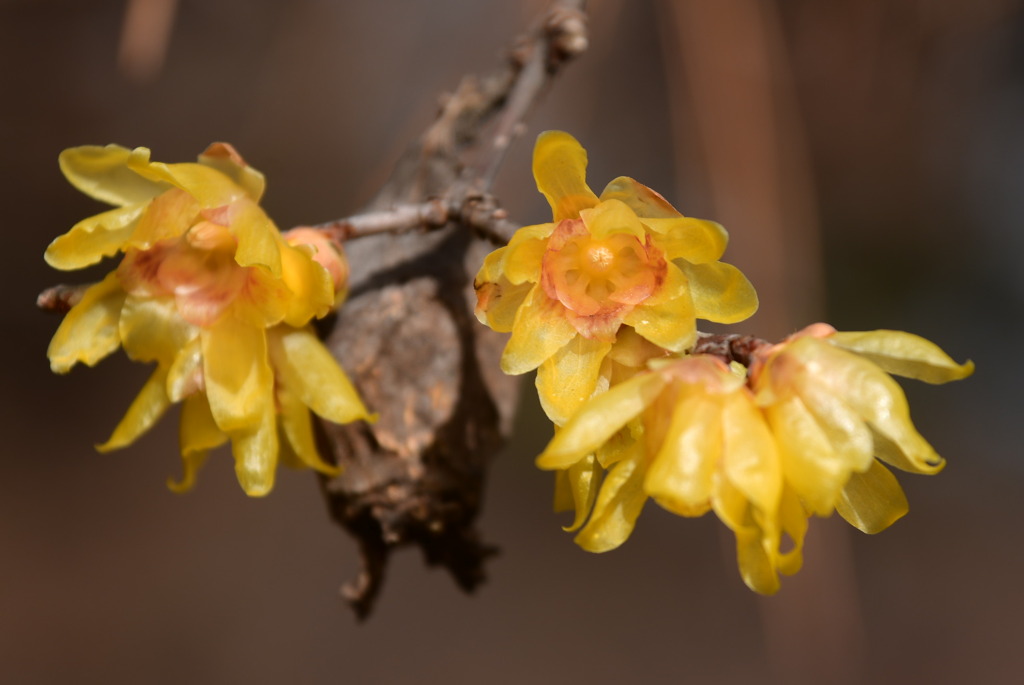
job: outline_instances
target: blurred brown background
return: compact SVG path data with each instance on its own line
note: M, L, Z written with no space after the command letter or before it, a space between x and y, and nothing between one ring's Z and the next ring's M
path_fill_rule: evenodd
M979 366L973 379L943 388L908 385L916 423L950 463L938 477L902 476L912 514L878 537L863 536L837 518L813 521L805 568L772 599L754 596L737 577L731 538L714 518L683 521L649 506L625 547L600 557L577 550L550 510L551 480L531 463L550 434L531 398L520 419L520 438L495 460L481 526L503 550L478 596L464 597L441 571L426 571L415 553L397 554L377 614L360 627L336 592L357 567L353 545L328 520L312 474L284 471L272 497L249 501L237 487L227 454L212 459L193 494L175 497L162 483L179 472L174 417L127 451L99 456L90 446L106 438L148 373L118 357L60 378L50 374L44 350L59 320L34 310L34 297L44 286L96 276L51 272L41 258L48 241L100 207L68 186L56 166L60 149L86 143L150 146L160 161L188 161L215 139L232 141L270 180L265 205L282 227L351 214L370 198L407 142L430 122L440 95L466 73L491 65L547 3L508 1L151 0L128 22L125 2L110 0L1 0L0 10L0 141L2 145L4 364L0 474L0 681L7 683L662 683L1012 683L1023 678L1024 466L1020 435L1024 278L1024 11L1011 0L716 0L596 0L590 3L592 47L546 97L504 166L497 191L515 219L539 223L548 213L528 174L532 138L547 127L569 130L590 150L592 186L626 173L663 192L687 214L719 219L731 232L728 260L742 267L762 294L762 312L736 329L776 337L821 318L842 329L899 328L922 334Z

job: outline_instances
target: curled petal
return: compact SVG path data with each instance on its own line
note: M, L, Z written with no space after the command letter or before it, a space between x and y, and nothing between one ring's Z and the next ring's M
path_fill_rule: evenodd
M672 409L672 418L661 447L648 469L644 482L644 490L663 507L681 516L700 516L710 509L715 474L722 456L721 404L695 393L673 407L663 407L659 404L658 409Z
M727 246L728 235L725 229L717 222L689 217L677 218L642 218L643 223L655 234L655 243L663 250L669 259L683 259L693 264L703 264L713 262L721 258Z
M287 389L318 415L333 422L343 424L359 419L373 420L344 372L327 349L308 328L300 329L276 328L269 332L270 353L275 368Z
M596 450L619 430L651 404L668 382L663 374L647 373L639 375L592 398L559 430L536 462L540 469L566 469Z
M51 267L62 270L75 270L97 263L105 257L113 256L122 249L133 233L138 219L146 205L136 205L115 209L90 217L79 222L67 233L55 239L47 248L44 258Z
M779 507L779 519L782 531L787 536L790 549L784 552L780 551L778 565L780 573L791 575L799 571L802 566L803 559L802 552L808 524L808 514L796 493L789 486L784 486Z
M723 459L721 467L724 474L751 504L770 518L775 516L783 486L783 476L775 441L761 412L745 389L724 396L722 409Z
M917 379L928 383L939 384L965 378L974 372L974 363L969 361L962 365L958 364L936 345L922 337L901 331L885 330L862 332L838 332L828 338L829 341L845 349L867 358L888 373Z
M558 302L547 297L540 285L534 285L517 311L512 329L512 335L503 352L501 360L501 368L506 374L515 375L525 373L536 368L565 345L577 335L576 329L566 320L564 307Z
M279 387L277 394L280 409L280 423L287 440L299 462L307 467L332 476L339 475L341 469L324 461L316 447L310 412L297 395L291 392L285 387Z
M477 282L476 286L477 304L474 312L480 322L490 327L497 332L506 333L513 331L516 314L535 284L528 282L517 285L513 285L503 278L499 278L495 281Z
M908 512L909 507L905 494L893 474L879 462L873 461L869 470L864 473L854 473L843 489L836 505L836 510L849 523L865 533L874 534L885 529Z
M233 182L232 179L215 169L198 163L183 163L169 164L158 162L149 162L147 149L145 158L134 156L128 158L127 163L130 169L143 178L162 185L165 189L172 186L181 189L195 198L204 209L218 208L247 197L245 191Z
M580 215L589 233L596 240L605 240L613 235L622 234L632 235L642 242L646 240L646 233L642 224L633 211L626 205L618 200L609 200L602 202L591 208L581 210Z
M104 452L124 447L132 443L153 426L170 406L170 401L165 391L167 372L166 366L159 366L147 381L110 437L106 442L96 447L97 451Z
M609 342L588 339L577 335L541 364L537 372L536 384L541 404L549 418L558 425L565 423L594 392L598 383L602 362L613 344Z
M179 402L204 388L202 347L200 337L197 335L182 346L170 366L167 381L167 393L172 402ZM209 411L208 402L204 394L203 399L208 413Z
M586 520L592 509L601 483L602 469L593 455L588 455L570 467L556 472L556 491L555 512L574 510L574 519L572 525L562 528L567 532L577 531Z
M280 254L282 262L282 274L284 282L290 291L290 295L287 299L287 312L284 319L289 325L298 327L303 326L313 318L321 318L332 310L335 302L333 281L327 270L310 256L306 251L283 243Z
M580 210L598 205L598 198L586 184L585 175L587 163L587 156L585 151L575 138L568 134L560 131L546 131L539 136L535 146L533 157L533 173L538 189L547 199L552 209L555 223L564 219L579 218Z
M254 497L263 496L269 493L274 485L279 446L274 411L272 406L266 406L257 425L232 435L232 451L234 456L236 476L239 483L248 496Z
M183 399L179 429L179 441L183 464L183 476L178 482L168 478L167 487L178 494L193 489L198 471L205 461L209 450L217 447L227 441L228 436L218 428L211 413L208 401L204 394L195 394Z
M536 282L540 280L541 265L543 256L548 245L548 241L557 224L549 223L523 227L516 231L506 248L501 249L501 266L499 273L509 280L513 284L519 284L527 282Z
M236 236L238 244L234 260L241 266L259 266L267 268L274 278L282 278L282 257L281 253L285 246L276 227L259 206L246 197L230 205L230 227Z
M616 548L628 539L647 499L642 487L644 474L641 453L637 452L613 464L603 482L589 521L573 540L583 549L593 552L604 552Z
M638 217L645 218L651 217L666 218L674 218L682 216L662 195L629 177L621 176L610 182L601 193L600 200L604 201L613 199L625 203Z
M199 217L200 209L199 205L191 195L176 188L172 188L151 201L146 207L125 246L146 251L161 241L177 238L185 234Z
M155 298L128 296L125 300L119 323L120 338L128 356L135 361L156 361L169 366L176 358L187 342L198 336L198 329L183 319L178 313L173 300L169 298Z
M701 264L691 264L684 261L676 262L688 278L696 317L719 323L735 323L750 317L758 309L758 297L749 280L734 266L720 262Z
M218 142L210 145L199 157L199 163L217 170L228 177L237 185L244 189L250 198L254 201L259 201L265 189L265 179L262 173L247 164L242 158L234 147L228 143Z
M268 408L272 411L274 378L268 361L266 335L265 331L228 315L223 317L201 333L206 388L212 414L219 428L226 432L254 430L260 425Z
M123 207L144 204L170 187L166 182L141 176L132 169L137 166L145 166L149 161L150 151L145 148L128 149L115 145L102 146L83 146L68 149L62 152L59 158L60 167L65 176L73 186L88 196L111 205Z
M91 367L119 347L121 340L118 330L118 319L125 300L125 294L115 273L110 273L100 282L88 288L80 301L66 315L51 341L47 353L54 373L66 373L79 361Z
M680 352L692 346L696 339L696 317L693 302L688 291L661 303L640 305L624 316L623 323L632 326L637 333L654 344L672 351Z
M765 412L777 441L782 465L787 480L794 490L814 513L825 516L832 511L839 493L850 474L849 466L834 453L830 442L813 415L797 396L766 407Z

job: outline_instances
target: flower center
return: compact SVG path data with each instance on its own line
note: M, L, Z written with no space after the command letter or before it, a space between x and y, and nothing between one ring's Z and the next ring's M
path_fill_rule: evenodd
M553 241L543 258L544 288L550 298L557 299L567 308L581 316L609 314L640 303L649 297L664 278L665 263L658 250L652 246L645 246L632 234L615 234L600 240L587 233L568 236L563 240Z

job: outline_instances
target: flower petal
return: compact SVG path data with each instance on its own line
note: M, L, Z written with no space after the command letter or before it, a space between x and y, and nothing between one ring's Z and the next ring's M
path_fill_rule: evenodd
M501 367L506 374L515 375L525 373L538 367L577 335L577 331L566 318L564 307L558 302L547 297L539 283L532 288L517 311L512 329L512 334L502 354Z
M237 185L244 189L253 201L259 201L265 189L266 182L263 174L247 164L234 147L228 143L218 142L210 145L199 157L199 163L217 170L228 177Z
M901 331L886 330L861 332L838 332L827 338L829 342L869 359L887 373L918 379L928 383L939 384L965 378L974 372L974 363L969 361L960 366L935 344L922 337Z
M696 319L693 301L687 291L674 298L663 302L640 305L625 315L623 322L632 327L640 335L656 345L675 352L681 352L692 346L696 339Z
M91 367L118 348L121 341L118 331L118 320L126 296L115 273L110 273L100 282L89 287L79 302L65 316L50 343L47 353L54 373L66 373L79 361Z
M604 479L589 521L574 540L583 549L593 552L603 552L616 548L628 539L647 499L642 487L644 471L641 465L642 455L639 451L613 465Z
M775 441L761 412L745 388L724 397L722 413L723 454L721 468L723 473L751 504L770 518L776 516L783 485L783 476Z
M683 397L672 409L672 419L660 448L649 467L644 482L644 489L660 506L681 516L701 516L710 508L715 476L722 454L721 403L696 393ZM658 409L669 409L659 404Z
M341 471L339 467L329 464L323 460L316 446L310 413L306 406L295 393L291 392L286 385L278 388L277 397L280 409L280 423L289 444L298 460L307 467L332 476L338 475Z
M183 464L183 476L178 482L168 478L167 487L178 494L192 489L199 469L203 465L210 449L217 447L228 440L228 436L218 428L213 418L207 398L204 394L194 394L184 399L182 406L179 427L179 441Z
M236 476L239 483L248 496L253 497L264 496L270 492L274 484L279 448L274 410L272 406L267 406L260 417L258 424L254 427L232 435L232 451L234 456Z
M543 256L548 246L548 241L557 224L549 223L519 228L513 235L507 247L501 249L501 266L499 272L513 284L539 281Z
M282 262L282 276L285 284L291 292L287 300L287 312L284 320L291 326L303 326L315 317L320 318L328 314L333 308L335 300L332 277L324 267L317 262L304 250L282 243L280 254Z
M474 312L480 322L501 333L508 333L513 330L516 314L527 296L536 284L528 282L513 286L506 278L500 278L495 281L477 282L476 286L477 304Z
M681 260L676 263L687 277L696 317L719 323L735 323L750 317L758 309L758 296L748 279L734 266L720 262L701 264L693 264Z
M646 238L646 231L634 212L625 204L615 199L602 202L592 208L580 210L580 215L587 230L595 240L605 240L613 235L620 234L632 235L643 243Z
M123 346L128 356L135 361L157 361L166 365L171 365L187 342L198 335L198 329L180 317L172 299L128 296L121 311L119 330Z
M360 419L373 420L345 373L327 349L308 328L294 329L278 327L269 332L268 340L274 367L285 386L316 414L335 423L344 424Z
M676 218L642 218L642 222L653 233L655 244L664 251L668 259L684 259L692 264L701 264L713 262L721 258L728 244L728 235L724 227L713 221L687 217Z
M598 202L598 198L586 184L585 175L587 163L587 156L585 151L575 138L568 134L560 131L546 131L539 136L534 149L533 160L533 173L538 189L547 199L552 209L555 223L564 219L579 218L580 210L595 206Z
M115 209L90 217L79 222L67 233L56 238L47 248L44 258L51 267L62 270L75 270L97 263L105 257L113 256L122 249L135 230L136 222L145 208L144 204Z
M572 524L562 528L567 532L574 532L582 526L590 514L597 496L602 477L602 469L593 455L589 455L567 469L559 470L556 475L563 483L568 495L568 507L560 510L572 509L574 513L574 519Z
M169 164L149 161L149 150L144 157L134 155L126 160L130 169L143 178L162 185L164 189L171 186L181 189L194 197L204 209L214 209L248 197L243 189L234 183L230 178L214 168L196 163L181 163Z
M167 183L139 176L131 166L148 164L150 152L147 148L138 148L131 150L115 145L102 146L82 146L64 150L59 157L60 168L67 179L73 186L90 197L109 204L122 207L144 204L170 187Z
M595 391L599 378L601 365L613 343L587 339L577 335L542 363L538 369L536 385L542 407L550 419L558 425L564 424Z
M282 250L285 245L276 227L259 206L248 198L244 198L231 205L230 216L230 227L237 239L238 245L235 255L235 261L241 266L261 266L267 268L275 278L281 278L282 268Z
M535 462L540 469L566 469L597 449L608 440L620 429L649 406L665 386L667 381L661 373L643 373L592 398L558 430L554 437Z
M273 409L273 376L268 360L265 330L226 315L201 333L206 388L212 414L219 428L226 432L257 429L263 421L265 412Z
M125 415L115 428L111 436L105 443L96 446L97 451L104 452L124 447L130 444L153 426L170 406L170 401L165 391L167 372L167 368L161 365L154 371L130 406Z
M651 217L670 218L681 217L680 213L660 194L648 187L626 176L620 176L609 183L601 193L599 200L603 201L615 199L624 203L630 207L638 217L645 218Z
M864 473L854 473L842 491L836 505L836 510L849 523L865 533L873 534L884 530L909 511L909 506L905 495L895 476L879 462L873 461L869 470Z
M172 188L152 200L146 207L125 246L147 251L160 241L181 237L199 218L200 206L191 195L176 188Z

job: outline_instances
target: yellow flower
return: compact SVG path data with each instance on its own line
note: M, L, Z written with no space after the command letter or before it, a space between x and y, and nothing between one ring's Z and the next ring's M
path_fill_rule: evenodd
M751 383L777 442L786 479L810 512L825 516L835 509L850 523L868 534L883 530L908 511L907 500L897 480L883 463L905 471L934 475L944 467L944 461L912 425L904 393L888 373L939 383L965 378L973 372L973 363L957 364L939 348L921 337L898 331L838 333L828 324L816 324L761 352L751 369Z
M476 279L478 319L495 330L512 334L501 359L502 370L512 375L538 369L537 386L544 409L555 424L563 424L597 388L601 365L625 326L660 348L680 352L694 344L697 317L730 324L753 314L758 303L752 286L736 268L718 261L728 241L724 229L717 223L684 217L657 193L626 176L613 180L598 198L585 183L586 153L572 136L558 131L541 134L534 149L533 170L537 185L552 206L553 222L519 229L507 245L488 256Z
M794 493L785 487L782 468L771 432L743 379L715 358L700 355L663 363L590 399L568 423L560 429L537 461L539 468L565 470L569 490L577 506L575 528L590 515L575 541L587 551L602 552L615 548L628 538L648 497L663 507L682 516L699 516L711 509L736 535L739 569L746 584L758 592L771 593L779 589L778 573L794 573L800 568L807 517ZM784 553L780 549L784 533L792 540L793 548ZM609 469L601 483L599 467Z
M231 439L239 482L248 495L264 495L271 489L279 455L278 424L297 462L330 473L313 446L310 410L332 421L345 422L369 416L347 378L307 325L313 317L325 316L335 305L335 288L328 270L314 259L316 246L290 245L257 204L264 189L263 175L247 165L230 145L214 144L193 164L152 163L146 148L83 147L66 150L60 157L62 172L81 191L116 208L81 221L51 244L44 255L50 265L62 270L79 269L121 252L125 255L117 269L88 290L63 321L47 350L53 371L64 374L80 361L91 366L121 346L132 360L157 363L155 371L101 451L127 446L152 426L172 403L182 402L180 442L186 472L180 488L188 487L208 450Z

